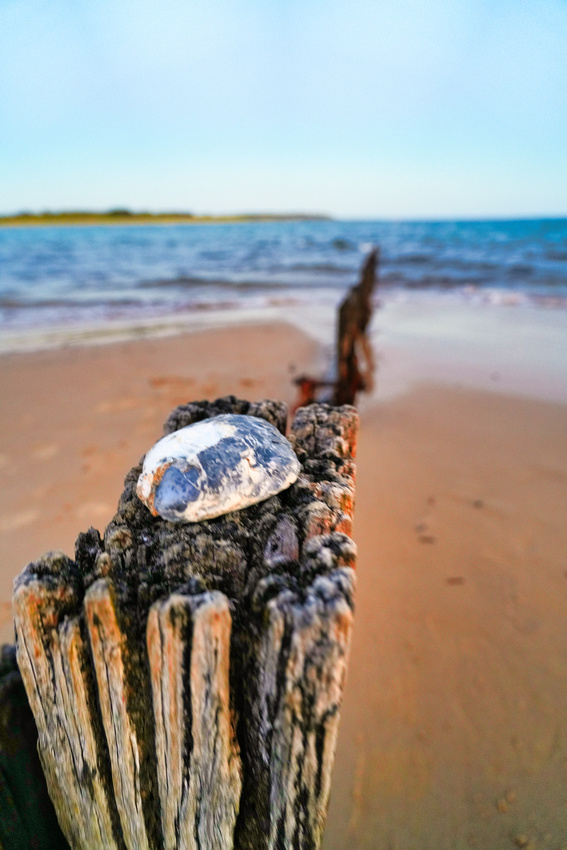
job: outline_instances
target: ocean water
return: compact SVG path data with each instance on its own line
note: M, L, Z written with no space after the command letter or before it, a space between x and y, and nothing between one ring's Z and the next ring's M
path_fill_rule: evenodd
M157 321L168 316L195 316L206 311L237 311L281 306L322 305L333 309L354 282L367 252L375 246L380 248L379 294L416 291L444 292L470 299L484 299L496 304L533 302L548 306L567 306L567 219L523 221L427 222L317 221L217 224L0 228L0 336L67 326L80 332L81 327L129 321Z

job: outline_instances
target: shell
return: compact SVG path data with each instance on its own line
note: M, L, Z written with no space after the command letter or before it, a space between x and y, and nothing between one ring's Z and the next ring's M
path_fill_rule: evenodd
M147 453L137 485L137 495L153 514L169 521L184 522L195 522L216 517L232 511L240 510L278 493L290 486L299 476L300 464L288 440L270 423L257 417L233 414L226 414L192 424L168 435L156 443Z

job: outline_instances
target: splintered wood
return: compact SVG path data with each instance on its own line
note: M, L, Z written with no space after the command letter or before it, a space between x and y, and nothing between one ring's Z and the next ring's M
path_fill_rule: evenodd
M60 825L72 848L251 850L320 847L324 828L353 617L355 547L351 537L358 416L354 408L313 405L298 410L289 437L303 468L299 478L288 490L249 508L200 523L172 523L153 517L134 494L140 466L129 472L116 515L102 538L93 528L78 537L74 562L61 553L50 553L27 567L15 582L14 601L18 662L38 730L38 749ZM263 417L285 432L286 410L279 402L250 403L229 397L177 407L165 424L166 433L208 417L230 412Z
M231 717L229 685L229 654L225 649L230 646L231 619L228 599L222 593L212 592L191 597L176 593L152 606L148 620L147 639L153 694L155 732L164 847L168 850L179 847L196 848L222 848L231 846L239 805L241 786L241 765ZM185 706L190 706L190 717L185 714Z

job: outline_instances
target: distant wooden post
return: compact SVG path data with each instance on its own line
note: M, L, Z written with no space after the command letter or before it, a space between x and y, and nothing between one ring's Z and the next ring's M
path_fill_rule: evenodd
M359 282L349 289L338 310L336 341L336 377L334 381L317 379L304 374L297 376L293 381L298 387L297 407L313 403L317 398L324 399L337 406L355 404L358 393L362 391L370 392L373 388L375 365L374 354L371 343L367 335L367 329L372 317L373 308L372 297L377 282L379 251L375 249L369 253L363 265Z
M298 410L289 436L303 467L299 480L288 490L248 509L196 524L176 524L152 517L134 493L140 466L128 473L117 513L101 538L93 528L78 537L74 560L53 552L26 567L15 583L14 602L18 663L38 729L40 758L61 827L72 848L129 848L184 848L253 850L319 847L323 836L353 616L355 547L351 537L358 416L354 408L314 405ZM166 433L218 413L235 412L263 417L285 431L286 406L269 401L252 404L229 397L177 407L166 423Z
M359 283L350 289L339 308L337 334L337 376L334 400L335 405L354 404L357 393L363 390L368 391L372 389L375 365L372 347L366 332L372 316L372 296L376 283L376 275L378 264L378 251L373 249L368 256L363 267ZM361 355L364 361L364 367L360 365Z

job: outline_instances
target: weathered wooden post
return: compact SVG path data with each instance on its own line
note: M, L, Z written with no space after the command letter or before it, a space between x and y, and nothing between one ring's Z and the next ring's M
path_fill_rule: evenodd
M370 252L363 265L359 283L350 289L339 307L337 334L337 377L334 395L334 403L338 405L353 404L360 390L370 391L373 387L374 363L374 356L371 344L366 332L372 316L372 295L375 288L379 254L377 248ZM365 361L364 372L360 367L360 354Z
M366 258L363 264L359 282L348 290L338 309L336 341L336 376L334 380L320 380L303 374L293 379L299 390L298 406L311 404L318 398L325 398L337 406L355 404L358 393L362 391L370 392L374 385L375 358L367 332L372 316L373 309L372 298L377 282L379 254L378 249L373 249ZM361 357L364 362L361 370Z
M0 650L0 849L5 850L68 850L68 845L61 833L47 790L37 751L37 733L34 720L17 665L15 646L3 646Z
M354 408L314 405L297 411L289 438L302 467L298 480L289 489L245 509L197 523L173 523L152 515L135 493L141 466L129 472L116 515L101 538L93 528L78 537L74 561L60 553L49 553L27 567L15 582L14 603L18 662L38 730L38 750L59 822L72 848L200 848L204 850L320 847L324 827L353 616L355 548L351 537L358 416ZM279 402L252 403L229 398L183 405L172 412L164 428L167 434L194 422L226 413L246 414L268 420L284 434L287 409Z

